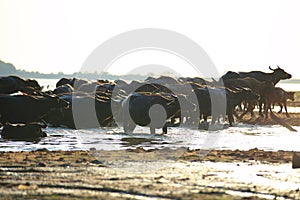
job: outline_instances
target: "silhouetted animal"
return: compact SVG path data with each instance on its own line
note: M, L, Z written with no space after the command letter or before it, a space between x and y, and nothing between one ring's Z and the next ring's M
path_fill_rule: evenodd
M24 140L28 141L28 140L32 141L37 140L43 137L46 137L47 135L46 133L42 131L42 128L46 128L47 126L48 125L32 122L34 123L22 124L14 124L6 123L3 127L3 131L2 129L1 135L3 139L16 140Z
M259 104L259 113L262 117L262 105L264 102L266 107L270 104L268 96L272 95L272 93L274 89L273 83L269 81L265 81L263 82L251 77L244 77L246 78L229 79L225 81L224 82L224 86L228 88L233 90L241 88L249 88L254 92L260 95ZM247 102L248 106L247 109L241 114L240 118L242 118L247 112L251 112L251 116L255 116L253 111L255 104L256 106L256 101L249 101Z
M150 93L133 93L128 96L128 98L123 101L122 105L122 109L123 113L122 118L124 131L127 133L131 133L137 125L142 126L149 126L151 134L155 134L155 129L159 128L163 128L163 133L167 133L167 126L174 126L170 122L168 125L168 120L171 120L171 118L180 118L181 113L180 112L180 104L177 96L171 94L155 93L156 94Z
M17 95L14 96L0 96L0 114L1 116L0 121L3 125L7 122L12 123L22 123L37 122L42 120L43 116L47 114L50 110L55 109L67 108L69 104L65 100L60 99L56 96L37 96Z
M281 113L283 108L284 107L286 114L287 117L289 117L289 114L287 110L287 100L289 99L293 101L294 101L294 96L295 92L288 92L283 89L279 87L275 87L275 90L274 95L271 100L273 105L278 104L280 107L280 111L279 109L278 113Z
M273 83L275 85L281 80L288 79L292 78L292 75L286 72L281 68L278 65L276 69L272 69L269 65L269 69L274 72L270 73L267 73L259 71L241 72L238 73L230 71L221 77L219 81L223 80L224 81L231 79L241 78L250 77L254 78L260 81L269 81Z
M36 80L26 79L21 78L17 76L8 76L6 77L0 77L0 93L5 94L10 94L15 93L19 91L32 94L30 93L41 91L42 89L42 88L38 83Z
M74 88L69 84L65 84L60 86L59 86L53 90L53 94L58 95L71 95L72 93L73 91L74 93Z
M60 86L67 84L71 85L73 88L77 90L82 84L90 83L90 81L84 79L74 78L70 79L72 78L61 78L56 84L56 88L58 88Z
M228 117L229 123L232 127L234 120L233 115L234 109L239 103L245 100L258 100L258 95L254 93L249 89L242 89L235 91L223 88L200 88L195 91L199 102L200 116L201 120L203 116L204 121L207 121L207 116L212 116L212 124L214 124L219 117L227 115Z
M54 126L65 126L69 128L77 129L88 128L96 128L100 126L103 127L112 126L114 125L114 121L112 113L111 104L111 99L102 99L98 97L80 96L74 96L67 95L59 97L70 104L69 108L60 110L55 110L50 112L45 118L46 121Z

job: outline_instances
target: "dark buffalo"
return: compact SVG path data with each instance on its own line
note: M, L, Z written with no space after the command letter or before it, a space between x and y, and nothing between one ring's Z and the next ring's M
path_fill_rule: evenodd
M125 85L129 84L125 81L121 79L118 79L113 82L117 85Z
M133 80L133 82L132 80L129 84L125 85L125 84L121 86L123 87L118 86L118 88L123 89L125 91L126 91L127 94L129 94L133 92L138 88L144 85L144 83L141 83L143 82Z
M64 100L60 99L56 96L36 96L18 95L13 96L0 96L0 113L1 117L0 121L3 125L7 122L12 123L24 123L37 122L42 120L43 116L47 114L51 109L59 109L68 107L68 103Z
M180 104L178 99L175 95L158 93L154 94L150 93L132 93L127 99L123 101L122 105L123 115L123 128L126 133L131 133L134 129L136 125L143 126L149 126L151 134L155 134L155 129L159 128L163 128L163 133L167 133L167 126L172 126L174 125L168 122L170 119L180 117Z
M63 85L68 84L72 86L73 88L77 90L82 84L90 83L91 82L84 79L74 78L61 78L56 84L56 88Z
M179 80L179 82L184 83L193 83L201 85L209 85L210 83L210 82L205 80L205 79L198 77L192 77L194 78L188 77L181 77L177 80Z
M68 102L69 102L70 106L68 109L56 110L52 111L45 117L47 122L51 123L54 126L65 126L69 128L77 129L88 128L96 128L100 126L103 127L114 126L114 122L111 107L111 100L97 97L81 96L74 96L67 95L59 97ZM93 112L95 115L94 117Z
M228 116L230 126L231 124L232 126L232 122L234 122L233 114L236 106L240 104L241 102L245 101L249 101L258 100L259 96L258 94L247 88L243 88L243 89L236 91L227 91L226 95L227 99L227 110L226 112Z
M231 79L224 81L224 86L230 89L234 90L238 88L249 88L254 92L260 95L259 104L259 113L262 117L262 105L264 102L266 107L270 104L269 99L268 97L271 96L274 89L275 88L272 82L268 81L260 81L254 78L250 77L247 77L243 78ZM253 110L255 105L256 105L256 101L248 101L248 106L246 111L241 114L240 118L242 118L247 112L251 112L251 116L254 116Z
M254 78L260 81L269 81L273 83L275 85L281 80L288 79L292 78L292 75L286 72L281 68L278 65L276 69L272 69L269 65L269 69L274 72L270 73L267 73L259 71L241 72L238 73L230 71L221 77L219 81L225 81L231 79L241 78L250 77Z
M41 130L43 129L41 128L45 128L48 126L44 124L35 123L21 124L14 124L6 123L3 128L1 135L3 139L13 140L17 140L34 141L47 136L47 134Z
M206 122L208 116L212 116L212 124L214 124L219 117L227 114L230 126L232 126L234 119L233 117L234 109L238 104L245 100L251 100L258 99L258 95L254 93L249 89L243 89L235 91L223 88L200 88L195 90L199 103L200 115L200 119L203 118Z
M56 88L60 87L60 86L68 84L72 86L73 87L74 82L71 81L74 79L70 78L61 78L56 84Z
M74 88L69 84L66 84L62 85L58 87L53 90L53 94L61 96L59 95L71 95L72 93L73 91L74 93Z
M239 74L241 78L247 77L251 77L256 79L260 81L270 81L275 85L281 80L288 79L292 78L292 75L286 72L281 68L278 65L276 69L272 69L271 67L268 68L274 72L270 73L266 73L259 71L244 72L240 72Z
M41 91L42 89L42 88L38 83L36 80L26 79L21 78L17 76L9 76L5 77L0 77L0 93L5 94L11 94L19 91L27 93L31 93Z
M153 93L158 93L163 92L171 94L172 92L171 90L164 86L159 84L153 83L148 83L141 85L141 86L134 90L134 92L140 92L144 93L142 92Z
M85 93L89 93L102 92L112 92L115 86L115 84L113 83L106 83L94 82L92 83L87 83L83 84L78 87L77 91Z
M85 84L81 84L77 89L77 91L83 92L86 93L95 93L97 88L99 84L97 83L83 83Z
M278 113L281 113L283 108L284 107L286 114L287 117L289 117L289 114L287 110L287 100L289 99L293 101L294 101L294 96L295 92L288 92L283 89L279 87L275 87L275 92L273 93L274 95L271 99L273 105L278 104L280 107L280 111L279 109Z
M102 83L98 85L96 89L97 91L98 93L98 91L103 92L112 92L114 89L116 85L115 83Z
M231 71L229 71L221 77L219 81L224 81L222 82L232 79L240 78L240 77L239 73Z
M145 80L145 83L153 83L162 85L173 84L171 85L178 84L179 84L179 80L178 82L175 78L168 76L161 76L157 78L149 77Z

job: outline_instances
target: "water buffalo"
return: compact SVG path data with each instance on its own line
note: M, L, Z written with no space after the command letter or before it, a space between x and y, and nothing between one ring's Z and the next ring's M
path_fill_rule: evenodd
M241 72L238 73L230 71L228 72L219 79L219 83L221 81L226 81L230 79L235 79L240 78L251 77L256 79L260 81L269 81L273 83L275 85L281 80L288 79L292 78L292 75L286 72L281 68L278 65L276 69L272 69L269 65L269 69L274 72L268 73L267 73L259 71Z
M153 83L162 85L173 84L171 85L178 84L179 84L179 80L178 82L175 78L168 76L161 76L157 78L149 77L146 79L145 78L145 83Z
M56 96L40 96L18 95L13 96L0 96L0 114L1 116L0 121L3 125L7 122L12 123L26 123L42 121L41 120L45 114L46 115L50 110L55 109L59 109L68 107L68 103L64 100L60 99Z
M259 71L244 72L240 72L239 74L241 78L247 77L251 77L256 79L260 81L270 81L275 85L281 80L288 79L292 78L292 75L286 72L281 68L278 65L276 69L272 69L269 65L269 69L274 72L270 73L266 73Z
M223 88L198 88L195 92L199 102L200 115L200 119L203 118L206 122L208 116L212 116L212 124L214 124L219 117L226 114L228 117L229 123L232 127L234 120L233 116L234 112L234 108L240 103L245 100L251 100L258 99L258 95L254 93L249 89L244 88L244 89L237 90L235 91Z
M113 126L114 122L111 107L111 100L97 97L83 96L76 96L67 95L59 97L67 102L71 105L66 109L58 110L54 110L49 113L45 118L46 121L54 126L65 126L69 128L75 129L90 128L96 128L100 126L103 127ZM95 115L94 117L93 112Z
M265 107L269 105L270 103L268 98L274 90L274 86L272 82L268 81L260 81L254 78L250 77L247 77L243 78L231 79L224 81L224 86L230 89L236 90L234 89L239 88L249 88L254 92L260 95L259 104L259 113L262 117L262 104L265 103ZM247 101L248 105L247 110L242 113L240 117L241 119L247 112L251 112L251 116L255 116L253 111L255 104L256 106L256 101Z
M48 125L32 122L34 123L22 124L13 124L7 123L5 124L1 133L2 138L4 139L13 140L17 140L34 141L47 136L47 134L41 130L43 129L41 128L46 128L47 126Z
M68 84L72 86L73 87L74 82L71 81L74 79L70 78L61 78L56 84L56 88L57 88L63 85Z
M86 93L95 93L97 88L99 84L97 83L83 83L85 84L81 84L77 89L77 91L83 92Z
M72 86L73 88L77 90L82 84L90 83L90 81L84 79L74 78L61 78L56 84L56 88L63 85L68 84Z
M194 78L188 77L181 77L177 80L179 80L179 82L184 83L195 83L201 85L209 85L212 83L202 78L198 77L192 77Z
M74 88L69 84L65 84L60 86L59 86L53 90L53 94L61 96L59 95L71 95L72 93L73 91L74 93Z
M92 83L86 83L79 86L77 90L78 91L85 93L89 93L102 92L112 92L115 86L115 84L113 83L106 83L94 82Z
M227 73L222 76L219 80L219 82L222 81L223 81L223 82L228 80L233 79L241 78L239 74L239 73L231 71L228 71Z
M246 88L245 88L236 91L228 90L226 94L227 100L227 107L226 112L228 116L230 126L234 121L233 115L235 107L241 103L243 101L249 101L258 100L259 96L257 93L253 92L253 90Z
M36 80L26 79L21 78L17 76L8 76L6 77L0 77L0 93L5 94L10 94L15 93L19 91L27 93L31 93L30 94L36 91L41 91L42 89L42 88L38 83Z
M169 120L180 117L181 113L180 112L180 106L179 99L175 95L164 93L133 93L128 96L128 98L123 101L122 105L122 109L123 113L122 118L124 131L127 133L132 133L136 125L143 126L149 126L151 134L155 134L155 129L162 127L163 133L167 133L167 126L173 126L172 122L168 123Z
M103 92L112 92L114 89L116 85L115 83L102 83L98 85L96 89L97 93L98 91Z
M283 108L284 107L286 114L287 117L289 117L289 114L287 110L287 106L286 104L288 99L294 101L294 96L295 92L288 92L283 89L279 87L275 87L275 91L273 97L271 99L273 105L278 104L280 107L280 111L279 109L278 113L281 113Z

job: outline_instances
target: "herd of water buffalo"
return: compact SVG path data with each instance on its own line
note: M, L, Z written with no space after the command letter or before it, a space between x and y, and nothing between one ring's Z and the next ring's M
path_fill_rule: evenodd
M36 80L26 79L15 76L0 77L0 124L3 128L0 136L5 139L20 139L37 138L47 136L41 129L49 125L57 127L61 126L72 128L113 127L121 123L126 133L132 132L137 125L150 127L151 133L155 133L155 129L161 128L165 134L169 126L199 126L200 122L205 121L211 116L211 124L215 123L221 119L228 119L230 125L234 124L234 116L241 118L249 111L253 117L253 110L258 103L259 107L259 114L268 118L268 111L272 112L272 105L277 104L284 108L288 117L286 105L287 99L294 99L294 93L285 91L281 88L274 86L281 80L293 77L278 66L274 69L268 68L273 72L265 73L260 71L242 72L237 73L230 71L225 74L218 80L208 81L199 77L192 78L186 77L177 78L162 76L157 78L149 77L143 81L132 81L128 83L122 80L110 81L105 80L91 81L75 78L63 78L58 81L54 90L44 91ZM89 112L84 108L78 111L82 117L79 123L74 118L74 105L90 105L92 102L95 109L97 123L92 122L88 116ZM238 110L242 112L239 116Z

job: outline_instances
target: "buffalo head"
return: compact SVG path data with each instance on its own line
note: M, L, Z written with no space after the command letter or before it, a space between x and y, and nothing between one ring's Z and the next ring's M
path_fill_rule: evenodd
M279 79L288 79L292 78L292 75L286 72L281 68L277 65L277 68L273 69L272 69L270 65L269 68L269 69L273 71L274 76Z

